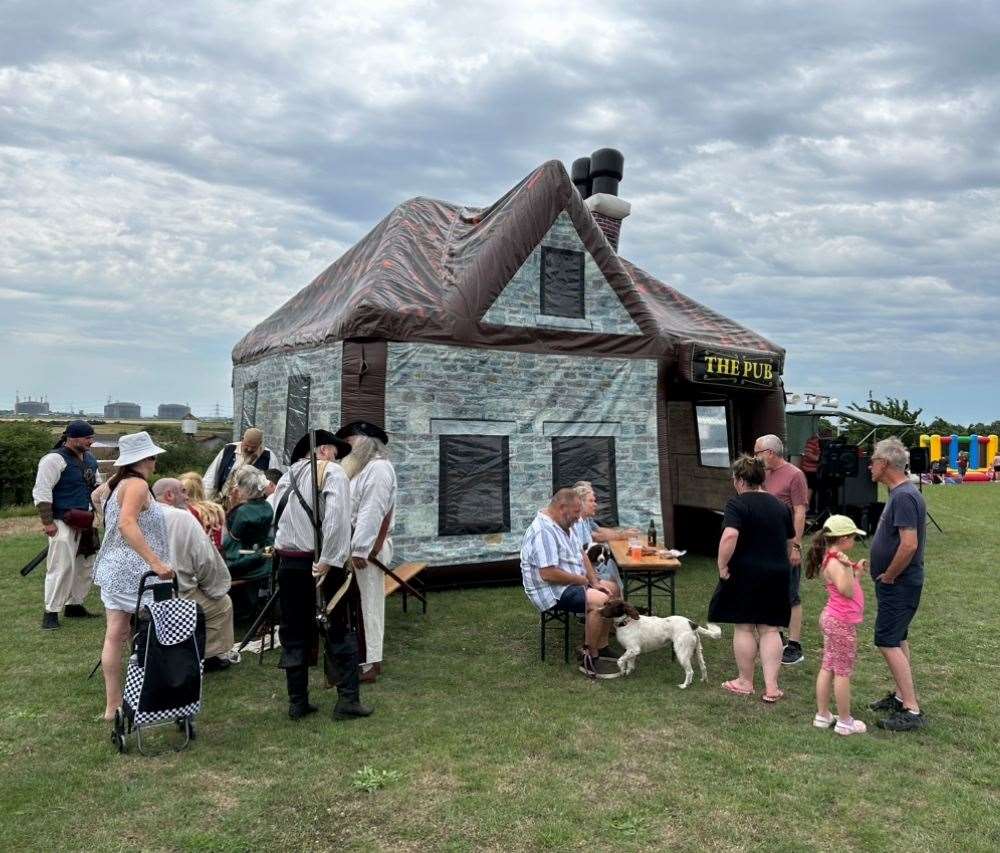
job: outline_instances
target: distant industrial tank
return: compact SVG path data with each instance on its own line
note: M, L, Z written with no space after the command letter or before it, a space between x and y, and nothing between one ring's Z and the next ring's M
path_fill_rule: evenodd
M156 412L159 419L172 420L180 420L191 413L190 407L186 404L172 403L160 403Z
M104 417L112 419L136 419L141 417L141 410L139 404L131 402L122 402L110 402L104 406Z

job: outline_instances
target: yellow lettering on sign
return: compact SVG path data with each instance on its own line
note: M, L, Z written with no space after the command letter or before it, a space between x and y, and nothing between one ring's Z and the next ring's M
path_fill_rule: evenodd
M772 380L773 374L772 365L768 364L764 364L764 378L767 380Z
M753 362L748 361L744 361L743 368L743 377L745 378L749 376L754 366Z
M711 373L715 372L713 365L717 360L714 356L706 356L705 363L706 361L706 373Z

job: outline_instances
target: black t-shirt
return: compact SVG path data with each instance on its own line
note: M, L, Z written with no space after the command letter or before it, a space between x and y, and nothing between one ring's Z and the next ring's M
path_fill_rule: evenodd
M729 499L724 510L723 528L732 527L740 532L730 565L731 570L750 568L758 570L773 569L787 571L789 566L788 553L788 541L794 537L792 513L788 507L775 497L765 492L747 492Z

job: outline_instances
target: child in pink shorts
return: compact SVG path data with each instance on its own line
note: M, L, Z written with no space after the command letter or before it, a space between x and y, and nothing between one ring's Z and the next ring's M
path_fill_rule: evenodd
M827 604L821 614L819 622L824 641L822 664L816 683L817 712L812 724L819 728L833 728L838 735L863 734L867 729L863 722L852 717L850 709L851 695L850 682L857 656L857 626L863 621L864 597L858 576L866 570L866 560L852 562L845 554L855 545L857 536L865 536L848 516L831 515L825 523L822 531L816 534L808 556L806 572L808 578L819 576L825 581L828 595ZM834 717L829 710L831 687L835 696L838 714Z

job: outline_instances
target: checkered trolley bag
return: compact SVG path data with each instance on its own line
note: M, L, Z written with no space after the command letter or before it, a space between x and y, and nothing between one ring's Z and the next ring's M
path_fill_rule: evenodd
M134 731L140 753L147 754L143 745L143 731L154 726L175 725L185 738L175 749L184 750L194 735L193 721L201 708L202 684L202 657L205 633L203 612L196 602L176 597L176 584L162 582L151 572L144 575L140 583L132 650L128 661L122 706L116 714L112 740L120 752L126 752L128 735ZM142 604L143 594L153 591L153 602Z

